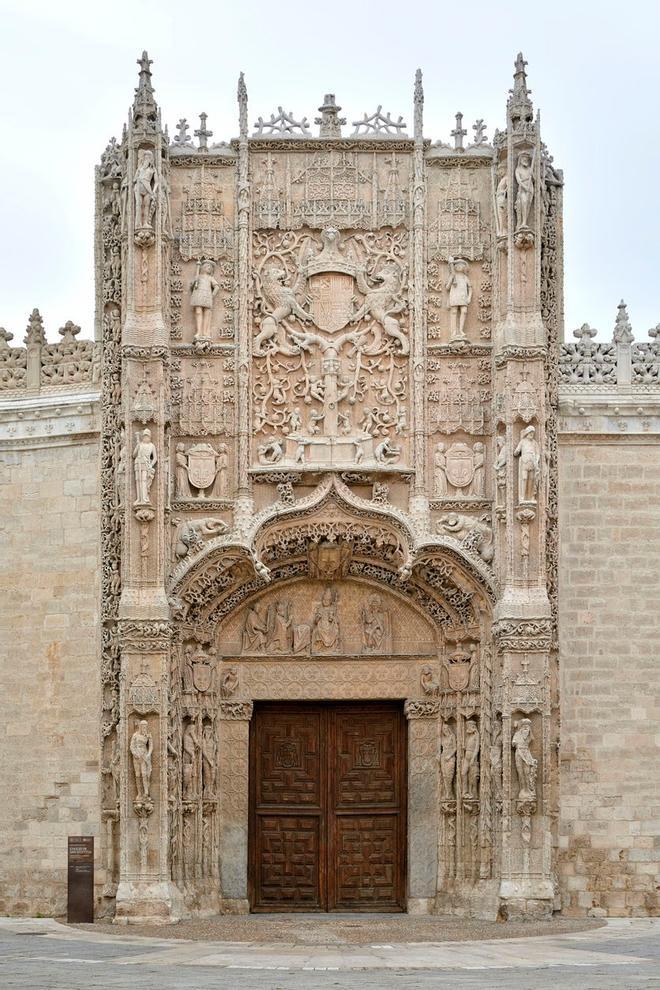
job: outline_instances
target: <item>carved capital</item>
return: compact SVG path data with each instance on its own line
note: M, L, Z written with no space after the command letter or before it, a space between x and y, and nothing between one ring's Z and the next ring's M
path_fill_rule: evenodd
M423 701L407 700L404 705L404 714L408 720L419 719L430 719L437 718L440 713L440 701Z
M250 721L253 713L253 702L222 702L219 707L219 716L221 720L242 721Z

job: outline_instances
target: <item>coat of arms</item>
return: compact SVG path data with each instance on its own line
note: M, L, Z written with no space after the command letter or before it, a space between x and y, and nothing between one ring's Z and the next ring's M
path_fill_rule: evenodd
M474 459L472 450L466 443L455 443L450 446L446 454L446 474L448 482L456 488L465 488L471 483L474 472Z
M328 272L312 275L308 280L308 290L311 300L311 314L316 325L322 330L328 333L335 333L347 325L353 312L354 280L352 276L341 272Z
M195 488L202 489L209 488L214 482L216 474L216 452L210 444L197 444L189 448L187 455L187 469L190 482Z
M472 661L472 657L468 652L458 651L447 657L446 667L449 686L454 691L465 691L468 687Z
M206 653L200 653L193 659L192 670L192 677L193 683L197 691L201 693L206 693L212 689L214 674L214 665L212 660Z

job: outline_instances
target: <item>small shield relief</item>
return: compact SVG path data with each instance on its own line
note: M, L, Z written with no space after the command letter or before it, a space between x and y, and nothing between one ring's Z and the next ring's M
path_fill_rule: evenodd
M216 455L212 446L208 444L198 444L188 449L187 457L187 466L189 481L195 488L206 489L214 483L216 472Z
M471 656L465 653L457 653L448 657L446 666L449 686L453 691L463 691L467 689L469 682L471 663Z
M213 678L213 666L209 659L203 658L194 659L192 669L192 677L193 683L197 691L201 693L205 693L210 690Z
M308 289L311 300L311 313L316 326L328 333L335 333L347 325L353 312L354 280L351 275L338 272L325 272L310 276L308 283Z
M472 480L474 472L473 450L465 443L457 443L451 445L447 451L446 456L446 471L447 479L452 486L456 488L463 488L469 486Z

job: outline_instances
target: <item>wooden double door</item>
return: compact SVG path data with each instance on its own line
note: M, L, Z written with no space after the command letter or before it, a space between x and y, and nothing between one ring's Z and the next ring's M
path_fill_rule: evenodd
M401 705L394 703L345 703L257 703L251 725L250 784L250 894L252 911L402 911L405 907L406 841L406 722Z

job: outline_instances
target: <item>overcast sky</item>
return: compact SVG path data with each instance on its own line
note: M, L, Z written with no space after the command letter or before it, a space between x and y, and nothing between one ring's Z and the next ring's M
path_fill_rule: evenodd
M199 111L206 111L216 141L237 135L235 94L238 71L245 70L251 122L276 110L277 105L312 120L325 92L334 92L350 122L379 105L411 122L412 85L417 65L424 71L426 137L448 140L456 110L464 112L467 130L478 116L487 120L489 136L505 123L505 107L516 51L524 51L534 103L542 112L542 136L565 176L566 335L585 320L609 338L620 297L625 297L637 339L660 320L660 121L657 110L660 91L659 0L516 2L501 0L418 0L413 4L381 0L281 0L277 4L248 0L183 2L0 0L0 99L2 107L0 145L1 240L0 245L0 322L21 342L30 310L40 307L50 339L68 318L82 325L85 337L93 334L93 167L111 135L120 136L137 79L136 58L146 46L151 58L156 97L171 131L181 115L196 127Z

